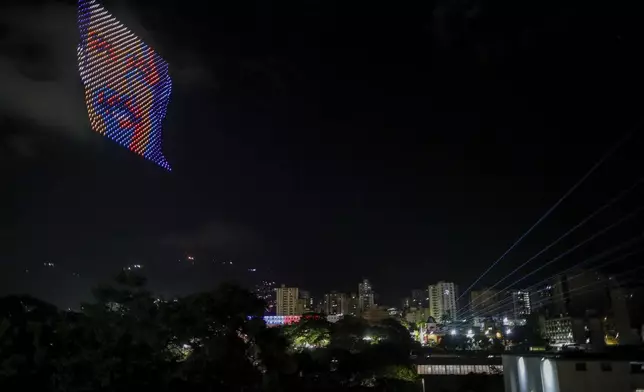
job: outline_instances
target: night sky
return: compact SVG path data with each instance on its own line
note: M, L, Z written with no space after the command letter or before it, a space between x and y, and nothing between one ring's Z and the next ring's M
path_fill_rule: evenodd
M644 174L642 111L644 84L644 40L639 11L629 2L437 0L399 2L291 0L195 1L103 1L111 12L169 62L174 87L164 128L164 151L174 170L168 173L90 130L76 63L77 27L74 1L3 1L0 15L0 293L29 292L63 306L72 306L89 295L89 288L129 264L144 264L153 289L167 295L211 288L222 280L235 279L248 286L261 278L309 289L318 295L330 290L356 290L360 278L371 278L381 302L396 305L400 297L442 279L467 287L555 202L620 138L632 130L632 137L480 283L490 285ZM533 264L539 265L643 204L644 184ZM548 269L551 274L644 231L640 216ZM42 267L44 262L55 262L54 269Z

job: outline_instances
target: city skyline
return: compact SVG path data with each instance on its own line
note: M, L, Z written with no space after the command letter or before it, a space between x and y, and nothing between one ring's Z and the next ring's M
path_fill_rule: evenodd
M523 27L517 41L500 38L516 34L514 22L499 24L494 9L472 15L455 2L443 5L421 2L398 7L369 4L372 18L353 18L365 12L359 1L338 14L334 3L286 3L287 13L272 3L251 13L241 3L217 4L209 14L165 0L150 4L113 1L105 7L169 63L174 90L163 127L163 152L174 171L166 172L93 132L87 115L84 90L77 63L78 28L76 3L12 0L0 17L2 45L16 49L0 53L1 81L11 99L0 103L0 178L8 196L0 209L0 293L34 292L64 303L89 295L91 286L106 280L125 265L145 264L152 285L162 292L189 292L212 287L223 279L241 280L247 288L264 279L321 293L331 290L355 291L357 281L368 276L383 303L398 305L400 299L439 280L458 283L463 292L480 277L477 287L490 287L609 201L630 188L644 174L639 112L632 98L644 87L636 39L618 26L598 42L577 37L595 37L585 22L575 19L576 30L561 27L559 19ZM631 192L525 266L517 275L535 269L637 210L644 190L639 184ZM641 215L635 216L526 279L527 286L641 234ZM492 269L485 271L587 173L616 142L632 135ZM68 272L54 279L46 274L23 275L49 261ZM493 26L499 37L456 26ZM231 270L211 265L233 260ZM624 269L638 262L632 257L618 266ZM500 289L516 280L516 275L501 283ZM552 25L566 30L553 35Z
M0 10L0 383L4 390L65 391L378 392L570 392L644 392L644 117L642 113L644 26L641 21L644 2L572 2L456 0L394 2L270 0L232 1L4 0Z

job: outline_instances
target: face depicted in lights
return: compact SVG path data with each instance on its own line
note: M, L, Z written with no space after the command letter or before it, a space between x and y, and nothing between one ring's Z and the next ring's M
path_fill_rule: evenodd
M94 0L78 0L78 22L81 35L81 41L78 47L78 55L80 75L85 88L85 95L90 122L93 129L142 156L170 171L170 167L161 150L161 123L164 118L171 89L171 81L169 76L167 63L143 42L120 23Z

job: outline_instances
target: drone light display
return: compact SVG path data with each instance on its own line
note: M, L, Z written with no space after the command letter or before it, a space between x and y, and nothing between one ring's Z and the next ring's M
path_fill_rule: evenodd
M168 71L168 64L155 52L109 13L95 0L78 0L78 23L81 39L78 49L78 57L80 74L85 90L85 98L92 129L136 153L168 170L170 166L162 153L162 121L165 116L171 90L171 81Z

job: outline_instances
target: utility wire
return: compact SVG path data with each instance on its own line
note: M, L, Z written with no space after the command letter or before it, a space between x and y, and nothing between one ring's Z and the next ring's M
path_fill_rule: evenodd
M644 177L640 177L631 187L621 192L616 196L582 220L554 241L545 247L526 261L520 265L493 285L485 290L482 295L493 289L526 265L551 248L576 230L591 220L596 216L614 204L621 200L644 181Z
M626 221L631 219L644 210L643 206L638 208L616 222L606 227L587 238L586 239L565 251L551 260L518 279L500 291L504 291L508 288L524 280L535 273L557 261L581 247L618 226ZM488 290L498 286L499 281ZM501 281L505 280L504 277Z
M629 246L636 242L641 241L644 237L644 233L620 244L599 254L584 260L567 269L562 272L558 272L543 280L534 284L526 289L526 291L530 291L542 284L546 283L552 279L564 273L577 268L583 265L588 264L601 259L611 254ZM588 271L592 271L608 264L622 260L624 258L640 252L641 251L635 251L611 260ZM514 285L514 283L499 291L501 293L506 292L507 289ZM462 314L468 314L466 309L457 319L462 318ZM479 312L486 312L489 310L483 309ZM504 299L508 301L512 298L507 297L509 298ZM494 306L495 304L490 305ZM575 276L581 275L579 274Z
M532 285L525 290L533 295L534 294L544 291L544 290L533 291L533 289L548 282L552 279L556 277L579 267L583 265L591 263L619 250L640 241L644 238L644 234L642 234L622 243L619 245L592 257L584 260L569 268L554 274L551 276L543 280ZM605 266L625 259L635 254L642 252L644 249L640 249L625 254L613 259L611 259L592 268L572 276L568 280L572 280L577 277L583 275L585 272L594 271ZM487 306L481 309L474 311L468 318L480 316L482 314L488 313L502 307L507 306L512 299L510 296L498 302ZM472 311L468 309L459 314L459 316L455 319L460 319L469 312ZM501 293L506 290L502 290Z
M639 207L639 208L612 224L599 231L587 238L583 241L570 248L559 255L553 259L528 273L500 291L504 291L508 288L524 280L535 273L557 261L579 248L611 230L628 220L631 219L641 212L644 208L644 207ZM493 286L493 287L497 287L498 283ZM468 305L472 304L470 302Z
M587 287L609 283L606 281L597 281L572 289L565 293L561 293L554 296L544 298L537 301L531 302L531 306L538 305L552 301L571 293L581 290ZM637 270L644 268L644 264L636 267L624 272L609 278L609 280L620 277L623 275L629 274ZM631 283L631 279L627 279L617 283L620 284ZM505 307L505 305L492 309L488 311L493 311ZM570 281L571 280L583 274L583 273L571 277ZM537 293L542 292L548 289L543 289L536 292ZM471 317L479 317L479 315ZM456 323L461 325L464 323ZM571 294L570 297L574 297ZM605 287L601 286L600 288Z
M529 273L525 275L521 278L517 280L511 285L503 289L504 290L511 286L520 282L533 275L544 268L550 265L559 260L568 254L579 248L589 242L611 230L627 220L631 219L642 211L644 207L639 208L617 222L601 230L585 240L556 257L548 262L533 270Z
M630 138L634 131L629 131L602 156L581 178L549 209L522 235L493 263L457 298L457 301L465 295L470 290L513 249L531 232L544 220L572 193L600 166L624 143Z

